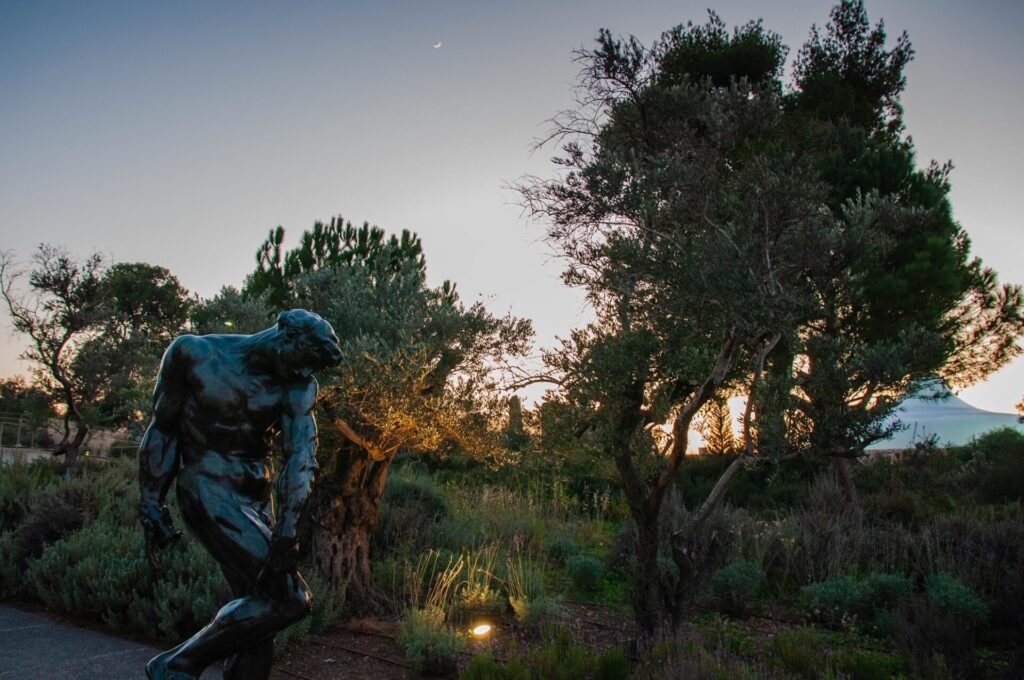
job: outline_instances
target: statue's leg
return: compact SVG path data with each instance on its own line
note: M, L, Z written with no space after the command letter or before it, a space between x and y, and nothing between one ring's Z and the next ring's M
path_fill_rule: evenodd
M264 643L258 655L269 674L272 649L272 637L276 632L306 616L310 608L309 589L299 576L287 577L273 595L255 593L254 585L268 554L271 532L261 508L252 500L239 495L215 481L192 473L185 468L179 476L178 491L179 505L189 528L223 567L237 575L240 584L246 583L245 594L224 606L207 626L177 647L154 658L147 667L147 673L152 680L197 678L206 667L215 661L252 651L255 663L256 647ZM238 675L247 678L266 677L257 675Z
M265 680L269 677L273 660L274 646L274 636L272 635L261 640L241 651L227 658L224 664L223 677L227 680ZM242 575L225 566L223 570L226 579L230 585L233 595L236 599L254 594L253 584L249 583Z
M226 659L224 666L224 680L266 680L269 676L273 660L274 646L274 636L272 635ZM225 565L222 569L236 599L255 593L254 584L242 574ZM260 520L267 527L272 526L274 513L272 499L268 499L261 509Z

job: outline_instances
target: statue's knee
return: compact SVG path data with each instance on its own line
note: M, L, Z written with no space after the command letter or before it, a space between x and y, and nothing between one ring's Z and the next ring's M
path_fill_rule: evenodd
M280 609L284 617L289 623L294 623L304 618L310 614L312 609L312 601L309 589L303 583L302 586L294 589L284 601L280 603Z

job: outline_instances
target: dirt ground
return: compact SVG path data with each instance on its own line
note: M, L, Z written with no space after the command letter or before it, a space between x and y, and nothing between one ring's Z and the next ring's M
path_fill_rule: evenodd
M344 624L327 634L314 637L304 649L289 655L275 664L273 679L328 680L405 680L421 677L405 659L403 650L396 640L398 622L382 620L356 620ZM590 605L569 603L562 606L562 621L570 625L574 639L597 653L601 653L614 646L628 643L633 637L632 617L606 608ZM524 652L532 640L510 617L494 622L491 634L484 640L469 639L459 659L459 670L463 670L478 653L487 652L499 660Z

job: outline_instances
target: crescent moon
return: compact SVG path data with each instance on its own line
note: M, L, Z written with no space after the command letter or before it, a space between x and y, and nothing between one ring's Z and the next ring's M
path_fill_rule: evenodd
M433 48L436 49L440 48L442 46L442 42L440 41L435 44L433 44Z

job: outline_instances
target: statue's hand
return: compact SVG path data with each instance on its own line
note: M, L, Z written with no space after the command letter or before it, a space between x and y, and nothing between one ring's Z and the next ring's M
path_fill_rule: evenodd
M298 559L299 555L297 542L293 539L283 538L274 535L271 541L267 559L257 579L257 591L273 598L276 594L283 596L290 591L292 578L297 575Z
M280 537L276 535L272 537L265 567L277 572L295 572L298 566L299 554L297 539Z
M181 532L174 529L169 510L166 506L154 507L140 505L139 514L145 536L147 556L152 567L158 572L162 571L162 564L157 553L158 550L178 541L181 537Z
M257 578L256 587L256 593L276 601L286 601L294 590L294 582L298 577L297 571L274 571L268 566L264 566Z

